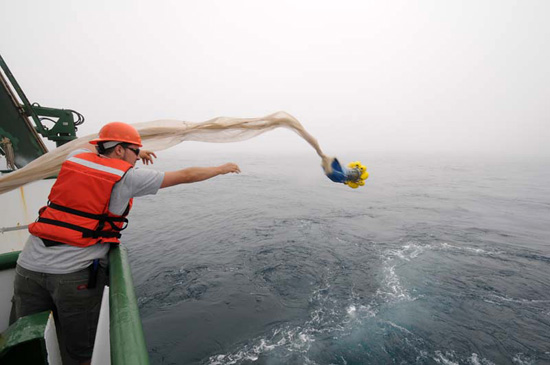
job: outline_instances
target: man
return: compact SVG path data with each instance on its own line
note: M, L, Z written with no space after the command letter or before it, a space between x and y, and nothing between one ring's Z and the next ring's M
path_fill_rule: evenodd
M15 313L17 318L50 309L55 312L68 355L83 364L89 363L92 353L103 288L108 282L107 266L110 244L118 244L121 233L128 221L126 217L132 205L132 197L155 194L159 189L179 184L203 181L222 174L241 172L236 164L230 163L215 167L194 167L165 173L146 169L133 169L139 158L146 164L153 163L154 152L140 151L141 137L135 128L125 123L112 122L102 128L97 139L90 142L97 149L97 153L84 149L73 152L63 164L57 179L50 193L48 205L40 210L38 220L29 226L30 236L17 262L14 290Z

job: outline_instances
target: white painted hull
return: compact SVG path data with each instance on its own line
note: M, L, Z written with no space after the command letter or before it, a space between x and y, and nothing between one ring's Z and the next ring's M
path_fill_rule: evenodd
M45 179L29 184L4 194L0 195L0 253L18 251L22 250L29 235L28 230L24 227L35 221L38 215L38 210L47 203L47 198L55 179Z
M12 191L0 195L0 254L8 252L21 251L29 235L28 231L25 227L37 218L39 208L43 206L47 203L47 196L56 179L48 179L35 182L24 186ZM14 269L0 271L0 333L8 327L9 315L11 308L11 299L13 295L13 289Z

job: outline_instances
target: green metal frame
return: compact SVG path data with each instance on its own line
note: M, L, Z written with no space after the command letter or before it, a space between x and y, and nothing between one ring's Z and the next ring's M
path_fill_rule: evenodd
M36 126L37 131L43 136L55 142L58 147L63 144L77 138L76 135L76 128L74 118L72 111L61 109L57 109L32 105L31 108L33 112L32 116ZM42 124L38 116L52 118L58 118L54 126L50 129L46 129Z
M19 85L2 57L0 55L0 67L6 76L7 80L0 73L0 78L7 92L0 95L3 100L1 100L3 118L0 124L0 136L7 137L14 142L14 149L17 155L18 142L17 135L13 135L13 129L22 122L18 119L22 117L24 119L31 118L35 125L34 129L44 137L56 142L57 147L76 138L76 126L72 110L50 108L41 106L37 104L32 105L29 101ZM53 121L54 125L52 128L48 128L42 124L41 117L45 117ZM45 146L41 146L43 153L47 152ZM17 97L22 101L21 105Z
M4 70L6 77L0 71L0 142L6 137L13 148L15 160L13 162L17 168L21 168L30 162L39 157L48 151L33 125L27 116L23 107L19 102L17 96L14 92L14 87L10 84L9 77L12 77L8 69L4 69L3 61L0 56L0 65ZM0 152L2 155L7 153L3 150L6 146L2 145Z

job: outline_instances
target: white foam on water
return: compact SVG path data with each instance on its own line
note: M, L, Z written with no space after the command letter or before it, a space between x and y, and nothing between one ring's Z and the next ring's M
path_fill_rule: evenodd
M303 363L315 364L307 355L317 336L321 334L330 334L332 338L336 339L342 334L348 333L365 319L376 316L375 310L369 305L365 305L355 302L342 307L337 301L329 296L330 285L313 291L309 302L319 306L310 313L310 319L300 326L285 326L274 329L272 333L264 337L254 339L251 343L245 345L234 353L211 356L207 363L211 365L227 365L239 363L243 361L258 361L261 355L278 349L288 353L300 353Z
M437 362L438 364L451 365L459 365L459 363L451 360L453 357L454 359L454 354L450 352L446 352L444 356L441 351L435 351L435 357L433 357L433 360Z
M424 350L419 350L419 354L416 358L417 363L418 362L422 359L426 359L428 356L428 352Z
M402 331L408 334L413 335L413 333L405 328L394 323L390 321L383 321L383 322L388 324L393 327Z
M413 301L418 298L411 296L408 290L404 288L395 270L397 265L401 265L405 262L410 262L418 257L427 250L433 249L433 245L423 245L412 242L408 242L399 249L393 250L388 250L384 264L382 269L384 276L381 282L381 287L377 290L376 295L381 298L387 303L392 303L406 301Z
M533 360L528 356L522 353L518 353L512 358L513 363L521 365L533 365L536 363L535 360Z
M459 251L477 254L480 255L487 255L492 256L504 254L504 251L496 250L487 250L479 248L466 246L453 245L446 242L442 242L440 246L441 249L446 250L450 250Z
M535 304L542 303L542 304L546 303L550 303L550 300L539 300L521 299L512 298L505 296L500 296L495 294L491 294L490 296L501 301L510 302L521 304Z
M310 359L306 356L304 358L304 364L309 365L317 365L318 363Z
M416 258L420 255L426 250L433 248L432 245L422 245L411 242L406 243L408 244L402 246L400 249L394 250L388 250L388 258L398 258L405 261L410 261Z
M282 329L276 329L270 338L260 338L254 341L255 345L246 345L240 350L233 354L217 355L209 358L208 364L213 365L229 365L244 361L257 361L262 354L272 351L280 347L284 347L287 351L305 353L310 349L311 343L315 341L312 329L299 327L287 327Z
M261 339L260 344L259 346L255 346L254 351L255 349L255 352L271 351L272 350L276 347L277 344L273 344L269 345L265 340L266 339Z
M435 351L432 356L432 358L436 363L446 365L457 365L461 364L480 365L496 365L495 363L489 360L479 356L477 353L472 353L470 357L466 358L459 358L458 360L456 354L452 351L447 351L444 353L441 351ZM428 358L428 352L421 350L419 354L416 359L418 361Z
M371 318L376 316L376 311L372 309L373 308L369 305L359 305L351 304L346 308L346 312L351 319L361 320L362 319L367 318Z
M496 365L496 364L484 358L481 358L480 360L479 355L475 354L477 353L472 353L472 355L468 358L468 362L473 365Z
M409 294L407 289L402 286L399 278L395 271L395 265L383 267L383 270L385 275L382 281L382 288L377 289L376 295L383 298L386 302L390 302L413 301L417 299L413 297Z
M466 251L478 254L488 254L489 252L479 248L470 247L466 246L458 246L449 244L445 242L443 242L440 246L444 249L450 249L457 250Z
M475 353L474 352L468 360L473 365L481 365L480 360L479 362L478 355Z
M209 358L209 364L214 365L229 365L238 363L242 361L251 361L256 362L259 358L260 354L273 350L278 344L269 344L267 340L262 338L259 344L252 346L252 348L248 348L247 346L236 353L232 354L217 355ZM284 342L280 343L284 345Z

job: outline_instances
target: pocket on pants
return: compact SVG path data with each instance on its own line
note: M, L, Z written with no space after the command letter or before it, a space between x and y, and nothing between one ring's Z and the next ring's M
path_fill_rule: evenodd
M57 278L55 285L56 285L54 293L62 335L65 341L68 353L75 359L85 359L90 357L96 332L103 290L103 282L100 283L101 272L98 272L98 285L93 289L87 288L90 273L89 268L76 273L63 275Z
M88 289L87 285L89 280L90 274L89 269L84 269L77 272L69 274L57 275L52 278L51 284L54 288L53 293L54 300L59 311L68 312L91 311L97 302L97 296L102 294L96 289ZM102 293L103 288L101 288Z
M18 266L16 266L14 284L14 293L13 300L15 308L15 316L18 318L32 314L48 310L54 310L54 306L52 298L46 288L46 281L44 275L40 273L35 273Z

